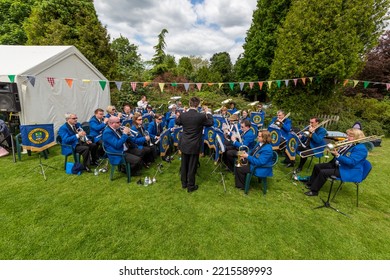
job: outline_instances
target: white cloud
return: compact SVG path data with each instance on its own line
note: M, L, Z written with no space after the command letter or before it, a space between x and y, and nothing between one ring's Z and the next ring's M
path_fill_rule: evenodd
M116 38L121 35L128 38L130 42L138 46L143 59L150 60L154 53L153 46L157 44L157 37L163 28L168 29L165 39L167 45L166 52L174 56L178 59L183 56L195 55L208 59L216 52L229 52L233 62L242 51L242 43L251 24L253 11L256 7L256 0L216 0L194 1L198 4L192 5L190 0L145 0L141 1L133 0L95 0L94 4L100 21L106 25L111 38Z

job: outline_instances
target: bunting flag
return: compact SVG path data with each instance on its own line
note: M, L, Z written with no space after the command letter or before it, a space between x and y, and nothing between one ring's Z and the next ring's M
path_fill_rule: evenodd
M223 84L224 83L222 83L218 83L219 87L220 89Z
M270 90L272 83L272 81L268 81L267 84L268 82L268 87Z
M115 81L116 86L119 91L121 90L122 85L122 81Z
M295 87L297 85L298 79L293 79Z
M28 81L29 81L34 88L35 84L36 78L33 76L27 76Z
M144 82L143 85L143 87L145 87L150 83L148 82Z
M177 87L178 84L174 82L170 84L172 85L170 86Z
M55 83L55 81L53 77L47 77L47 80L51 86L52 87L54 87Z
M249 82L249 86L251 90L252 88L253 90L254 82Z
M189 89L189 83L184 83L184 87L186 91L187 93Z
M281 85L281 81L279 80L276 81L278 87L279 89Z
M229 84L230 89L233 90L234 86L234 84L235 83L231 82Z
M302 81L305 86L306 83L306 78L301 78Z
M8 75L8 77L11 83L14 83L15 77L15 75Z
M357 85L359 81L357 80L353 80L353 87L357 87L355 86Z
M134 92L136 91L137 84L138 83L134 82L129 83L131 84L131 87Z
M313 77L309 77L310 82L314 81L313 80Z
M262 90L263 84L262 80L261 82L258 82L260 89L261 90Z
M286 88L288 86L289 82L289 80L285 80L285 82Z
M65 80L69 87L70 88L72 88L73 80L74 79L66 78Z
M201 91L202 83L198 83L196 84L199 91Z
M165 83L159 83L160 91L163 92L164 87Z
M390 88L390 83L387 83L386 85L386 89L389 90Z
M239 84L240 88L240 91L242 91L245 84L244 82L240 82Z
M107 83L107 81L101 80L100 79L99 83L103 91L104 91L105 87Z
M343 86L346 86L348 84L349 80L347 79L345 80L344 81Z
M369 83L368 81L364 81L364 89L366 89L368 87Z
M92 81L88 79L83 79L82 82L85 83L90 83Z
M215 84L213 83L208 83L207 82L208 86L213 86Z

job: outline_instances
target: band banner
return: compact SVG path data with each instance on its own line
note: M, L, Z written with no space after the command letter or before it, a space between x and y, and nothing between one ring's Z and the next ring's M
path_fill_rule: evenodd
M176 127L178 128L174 128L173 133L173 140L174 146L178 146L180 137L182 132L182 127Z
M271 144L273 148L273 150L275 150L279 149L279 146L281 142L282 138L282 137L281 133L280 128L277 128L270 126L268 128L269 133L270 131L271 140Z
M213 127L205 127L203 133L203 139L205 144L207 144L210 149L213 148L215 149L215 131Z
M142 118L143 127L146 128L147 128L150 122L152 122L152 116L149 114L147 113L143 115Z
M263 126L264 124L265 113L263 112L251 112L250 115L251 122L255 124L259 127L259 126Z
M122 122L122 126L125 126L131 128L132 124L132 120L130 119L131 120L126 120Z
M220 129L222 129L222 124L225 123L226 123L226 121L224 117L221 116L223 115L213 115L214 123L214 125L212 126L217 127Z
M290 133L287 140L286 151L286 153L290 160L295 160L295 158L297 151L299 141L298 136L294 133Z
M38 124L34 125L21 125L20 130L22 138L22 144L23 148L27 149L27 150L40 152L53 146L56 145L54 133L54 128L53 124Z
M253 123L251 123L251 128L250 129L254 132L252 133L256 136L254 137L257 138L258 132L259 129L257 125Z
M160 136L159 147L160 152L160 156L165 156L167 151L168 151L170 142L170 132L167 128L167 130L163 131Z

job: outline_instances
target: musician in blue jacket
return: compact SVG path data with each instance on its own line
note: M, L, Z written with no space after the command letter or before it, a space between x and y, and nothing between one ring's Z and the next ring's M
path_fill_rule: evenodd
M149 168L150 164L154 161L155 154L156 154L154 146L152 142L149 134L147 130L145 130L142 123L143 121L142 116L139 112L135 112L133 116L133 124L131 128L132 130L137 132L134 138L133 137L134 142L138 147L138 148L142 154L142 158L145 166L147 168Z
M78 118L76 114L70 113L65 115L66 122L59 129L58 134L61 139L61 143L72 146L76 153L78 153L82 156L83 160L83 164L86 171L90 173L89 165L97 165L97 145L87 138L86 132L82 129L80 123L77 122ZM72 148L65 146L61 146L62 150L62 154L65 155L72 153Z
M277 110L277 116L273 117L270 124L270 127L273 127L277 129L280 129L281 134L284 139L287 139L288 137L289 132L290 132L292 127L292 123L290 119L289 118L285 118L286 116L285 112L283 110L279 110L278 112Z
M342 146L338 149L335 149L330 152L335 156L330 162L317 164L315 165L307 185L310 191L304 193L308 196L317 196L319 191L329 177L333 175L340 178L344 181L358 181L362 178L363 164L368 154L366 146L362 143L354 142ZM348 137L348 141L358 140L365 137L363 132L360 129L352 128L346 131Z
M254 148L248 153L244 152L241 156L242 158L247 160L248 164L241 167L236 167L235 172L235 185L237 188L244 189L245 187L245 181L246 175L254 170L254 175L258 177L273 177L273 170L272 166L273 162L273 149L272 149L270 132L266 130L261 130L258 134L258 142Z
M102 134L104 129L106 126L108 120L109 119L104 117L104 110L100 108L99 108L95 110L94 114L89 121L90 131L90 136L93 138L91 139L94 143L98 143L101 139Z

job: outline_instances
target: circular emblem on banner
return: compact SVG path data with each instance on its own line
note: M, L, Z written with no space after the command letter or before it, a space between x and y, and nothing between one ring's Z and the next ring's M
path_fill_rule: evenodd
M210 144L213 144L214 140L213 142L213 136L214 134L212 130L208 131L208 140Z
M49 137L49 133L46 129L40 128L35 128L29 132L28 137L29 141L35 144L41 144L47 141Z
M255 115L253 118L253 122L257 124L261 123L262 119L260 115Z
M162 146L164 151L166 151L168 149L169 145L169 140L168 135L165 135L162 140Z
M218 119L216 119L217 127L220 128L222 127L221 121Z
M149 123L149 119L148 118L144 118L143 120L143 124L148 124Z
M276 144L278 142L279 138L279 137L278 133L274 130L275 131L271 131L270 134L271 138L271 142L272 144Z
M289 148L292 153L295 153L296 152L297 142L295 138L293 137L289 140L288 144Z
M258 134L256 133L256 129L255 128L251 126L251 128L250 128L252 131L254 135Z

